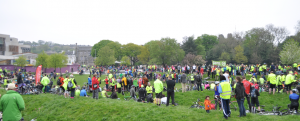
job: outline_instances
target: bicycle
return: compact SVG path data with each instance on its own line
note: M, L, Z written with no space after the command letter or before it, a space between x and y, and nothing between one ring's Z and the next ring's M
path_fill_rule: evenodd
M282 109L280 112L283 114L281 115L286 115L293 114L295 110L296 109L292 109L291 111L290 106L290 104L288 104L287 107L287 109Z
M190 108L204 109L205 109L204 103L199 101L201 100L199 99L198 98L196 103L195 101L194 103Z
M268 111L263 112L259 112L259 115L277 115L281 116L282 114L282 112L278 110L282 107L281 106L277 107L279 106L273 106L272 112L266 112Z

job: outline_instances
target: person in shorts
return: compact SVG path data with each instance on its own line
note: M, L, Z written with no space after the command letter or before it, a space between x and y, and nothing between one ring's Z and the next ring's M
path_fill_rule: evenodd
M294 81L294 76L292 71L289 71L289 73L286 77L285 85L287 94L291 94L293 93L289 91L291 91L292 82Z
M255 111L254 109L256 105L257 108L259 112L260 111L260 107L259 103L258 96L260 96L259 92L256 88L255 90L255 86L253 84L251 87L250 95L251 99L251 103L252 109L250 110Z
M270 84L269 93L270 95L273 90L273 95L275 95L276 85L277 80L276 82L276 76L273 72L272 70L271 72L268 76L268 81Z
M157 105L158 106L160 106L161 98L162 98L163 84L161 80L160 81L161 77L159 75L158 77L154 83L154 85L157 101L156 99Z

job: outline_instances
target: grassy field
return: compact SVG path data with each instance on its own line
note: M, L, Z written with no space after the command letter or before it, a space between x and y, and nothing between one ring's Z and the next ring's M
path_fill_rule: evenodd
M81 120L79 121L92 120L194 120L224 120L223 118L222 111L212 111L208 114L203 109L192 109L188 108L199 98L202 102L207 94L212 99L214 92L210 90L206 90L202 92L190 91L185 93L177 92L175 94L175 101L179 105L175 107L169 107L163 106L159 107L154 104L147 104L135 102L133 100L127 101L123 100L123 95L117 94L120 100L116 100L101 98L97 100L85 97L76 97L73 99L66 99L62 96L50 94L30 95L23 95L26 107L22 113L25 120L30 120L37 117L38 121L51 120ZM287 94L282 94L270 95L264 91L259 98L260 104L266 106L266 110L271 110L273 105L278 105L283 107L283 110L290 102ZM231 110L232 114L230 120L272 120L290 120L288 121L298 120L299 116L294 115L292 116L262 116L255 114L247 114L247 117L243 117L241 118L237 117L239 114L238 110L236 111ZM88 75L75 75L76 80L80 86L87 82ZM5 94L4 90L0 88L0 94ZM180 88L181 84L176 84L176 87ZM245 108L248 109L248 107L245 100ZM100 87L104 87L103 81ZM105 78L105 75L100 78Z

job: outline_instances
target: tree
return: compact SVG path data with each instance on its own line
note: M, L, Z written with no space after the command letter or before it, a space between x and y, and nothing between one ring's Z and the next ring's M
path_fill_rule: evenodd
M36 65L35 66L43 65L42 66L42 68L46 69L46 67L47 69L49 65L48 62L49 55L47 55L43 50L42 53L38 54L37 58L36 59ZM46 70L45 71L46 73Z
M69 58L65 55L65 52L62 53L56 53L49 56L48 62L49 66L47 67L53 67L56 71L56 68L60 68L60 74L61 72L61 68L66 66L66 65L68 61L67 59Z
M99 50L107 45L109 43L114 41L108 40L102 40L98 42L99 43L94 44L93 48L92 46L91 55L93 57L95 57L95 49L96 51ZM97 54L98 56L98 53Z
M243 54L244 50L242 47L242 46L239 45L234 48L236 52L236 55L234 59L237 63L247 63L248 62L247 57Z
M196 45L194 40L194 36L189 36L191 37L186 37L182 38L185 40L183 40L181 48L183 49L185 53L188 53L197 54L197 45Z
M133 66L137 61L138 63L138 58L137 56L141 54L141 51L142 47L138 45L131 43L127 43L129 44L123 45L122 53L123 51L124 55L128 56L131 60Z
M105 66L112 65L114 64L116 60L114 55L114 51L107 46L105 46L98 50L98 54L97 54L98 56L95 61L96 66L97 65L101 65Z
M22 68L26 66L27 63L28 65L28 61L27 61L25 56L23 54L22 56L18 56L20 57L14 61L16 61L15 64L20 67L22 67Z
M203 34L201 37L201 42L204 47L205 47L205 51L207 52L214 47L214 45L218 44L218 41L217 36L213 35Z
M261 57L260 57L255 53L254 52L251 56L251 58L249 60L250 63L255 64L259 64L263 62L261 61L263 61Z
M147 64L150 60L150 53L147 46L142 46L141 49L141 54L140 54L137 56L139 61L141 61L143 65L144 64Z
M174 53L173 61L174 61L178 64L179 63L183 60L185 55L185 51L183 49L179 48L175 48L175 55Z
M196 64L197 65L201 65L207 62L201 58L203 57L200 55L195 55L191 53L188 53L183 60L182 64L183 63L185 65L191 65Z
M280 55L279 53L280 59L282 64L291 64L295 62L300 62L300 52L299 43L295 41L292 39L289 40L284 44L283 49L280 53Z
M106 45L107 46L111 49L115 51L113 52L116 54L114 54L116 59L118 60L122 60L121 59L123 56L122 49L121 51L122 45L118 42L111 42Z
M225 52L222 52L221 56L219 58L220 61L224 61L229 62L231 61L229 53Z
M175 39L167 38L163 38L160 40L151 41L145 44L149 49L150 55L150 62L153 63L158 64L162 64L164 67L166 63L167 64L170 65L172 60L175 60L173 59L176 52L176 49L179 49L180 47L176 40Z
M130 58L127 56L123 56L121 60L121 65L125 65L126 66L130 65Z

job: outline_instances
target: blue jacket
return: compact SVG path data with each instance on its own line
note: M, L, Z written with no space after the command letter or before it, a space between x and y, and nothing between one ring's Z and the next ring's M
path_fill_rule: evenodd
M290 99L295 100L299 100L299 95L298 95L295 93L291 94L289 96Z
M88 84L91 85L92 83L92 81L90 77L88 79Z
M82 89L80 92L80 96L87 96L86 90Z

